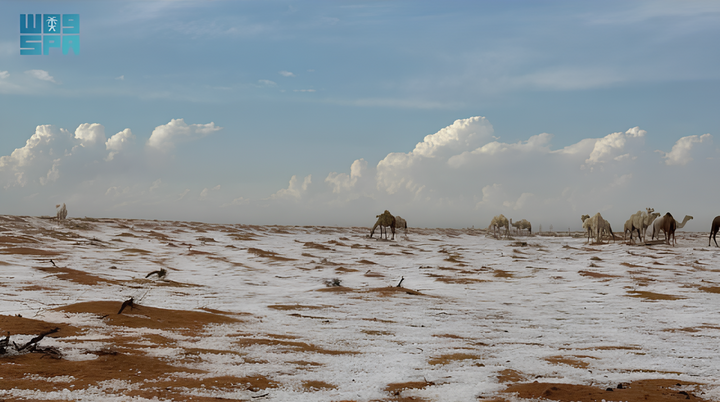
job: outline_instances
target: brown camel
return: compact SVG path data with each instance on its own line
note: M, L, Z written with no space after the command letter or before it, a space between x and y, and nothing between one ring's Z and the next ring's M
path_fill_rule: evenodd
M720 216L716 216L713 221L712 223L709 240L709 246L711 245L710 241L711 237L715 242L716 246L718 246L717 239L716 241L716 236L718 232L720 229Z
M673 239L673 245L676 245L676 241L675 232L677 227L677 223L670 213L668 211L663 218L663 225L662 229L666 239L666 244L670 245L670 235Z
M394 239L395 233L396 220L394 216L390 214L388 210L385 210L383 214L376 216L378 219L373 227L371 232L370 237L372 237L377 226L380 226L381 236L381 240L383 233L383 227L390 227L392 231L392 239ZM387 239L388 235L387 233L387 229L385 229L385 238Z

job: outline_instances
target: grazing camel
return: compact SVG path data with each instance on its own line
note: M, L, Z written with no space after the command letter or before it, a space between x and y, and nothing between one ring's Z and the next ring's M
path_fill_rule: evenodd
M603 219L600 229L604 232L602 233L608 233L613 238L613 242L617 241L613 232L610 224L609 221Z
M514 227L517 233L519 234L521 229L521 224L518 220L518 222L514 222L513 223L512 218L509 219L509 224Z
M716 246L720 247L717 242L716 237L717 234L720 229L720 216L716 216L713 221L711 227L711 229L709 239L709 246L711 246L710 239L714 240L716 245Z
M673 239L673 245L676 245L676 240L675 233L677 225L675 220L668 211L663 218L663 225L662 229L665 236L666 244L670 245L670 235Z
M382 240L383 228L386 227L390 227L392 231L392 239L394 239L395 233L396 220L394 216L390 214L388 210L385 210L383 214L376 216L378 219L372 229L371 233L369 237L373 238L372 237L377 226L380 226L381 238ZM388 235L387 234L387 229L385 229L385 238L387 239Z
M665 216L655 219L652 223L651 236L651 240L654 240L655 236L657 236L659 241L659 235L662 230L664 220ZM693 218L692 216L686 215L682 222L675 221L676 223L676 228L679 229L683 228L687 222Z
M513 222L510 218L509 222L511 226L515 227L516 230L519 236L521 234L523 230L527 229L527 231L528 229L530 234L532 233L531 228L531 223L525 219L523 219L517 222Z
M526 228L529 232L530 235L532 232L532 226L530 222L525 219L522 219L522 220L518 222L520 230L525 230Z
M626 241L626 235L629 231L630 233L632 238L632 233L633 227L632 222L632 218L631 218L627 220L624 225L624 232L623 241Z
M494 236L497 237L496 233L496 229L499 230L499 228L503 227L507 230L505 231L507 237L509 234L509 223L507 218L502 214L498 215L500 216L495 216L492 220L490 225L488 229L492 228Z
M583 228L587 230L588 234L588 242L590 242L590 235L593 234L596 236L596 243L602 243L603 232L609 232L615 242L615 237L610 225L608 221L603 218L599 212L592 217L586 219L583 223Z

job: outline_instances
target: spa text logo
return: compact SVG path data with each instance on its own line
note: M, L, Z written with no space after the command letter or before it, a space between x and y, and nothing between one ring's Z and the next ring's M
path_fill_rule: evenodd
M46 55L50 54L50 48L56 48L61 50L63 55L67 55L71 50L74 55L79 55L80 51L80 29L79 14L20 14L20 55Z

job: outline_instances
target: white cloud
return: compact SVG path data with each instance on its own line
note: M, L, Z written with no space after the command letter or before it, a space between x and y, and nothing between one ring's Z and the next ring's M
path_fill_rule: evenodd
M688 136L680 138L675 144L669 153L660 152L665 160L666 165L675 165L682 166L686 165L693 160L691 154L694 144L698 144L712 141L712 136L708 133L700 136L696 135Z
M269 80L261 79L262 80L258 80L258 82L261 86L272 87L276 87L277 85L277 83L273 81Z
M48 172L46 176L39 179L40 182L43 186L50 183L57 181L60 177L59 166L60 159L55 159L51 168Z
M44 81L52 82L57 84L57 81L47 72L48 71L35 69L36 70L29 70L25 71L26 74L31 76L37 79Z
M250 199L241 196L234 199L231 202L227 203L221 205L221 207L235 206L242 205L246 205L250 203Z
M306 176L303 180L302 184L299 183L296 175L293 175L289 182L288 188L280 190L274 194L269 198L274 199L290 199L299 200L308 189L308 188L311 183L311 175Z
M156 127L153 131L147 143L148 146L162 151L167 151L173 148L177 142L185 142L204 137L222 129L222 127L216 127L213 122L206 124L197 124L187 125L183 119L173 119L167 124Z
M97 144L104 144L106 140L104 129L103 125L96 123L86 123L79 125L75 132L75 139L80 140L80 146L85 147L89 147L93 146Z
M0 79L5 79L9 77L10 75L8 71L0 71Z
M115 156L121 151L127 149L130 145L134 143L135 137L129 128L127 128L122 131L117 133L111 137L105 142L106 150L111 151L106 158L107 161L113 160Z
M124 75L122 75L117 77L116 76L115 80L121 80L121 81L125 79Z
M14 185L26 186L30 180L37 180L41 178L46 182L55 178L57 173L52 171L57 156L72 147L71 135L66 129L59 129L52 125L42 125L36 127L36 131L26 142L24 147L15 149L10 155L0 157L0 173L6 187Z
M421 184L424 180L422 173L418 175L406 174L412 171L426 172L422 169L418 170L420 166L431 169L430 165L434 165L440 161L448 159L469 149L474 149L493 137L493 126L483 117L474 117L466 119L456 120L453 124L440 130L436 134L427 135L410 153L390 153L377 166L377 186L391 195L403 188L417 194L425 187Z
M351 191L367 169L367 163L364 159L354 160L351 166L351 174L331 172L325 180L326 183L330 184L333 189L332 192L337 194L349 191Z
M295 77L295 74L291 72L282 70L284 71L280 71L279 74L285 77Z
M220 189L221 187L219 184L211 189L205 188L201 191L200 197L203 198L207 197L209 195L210 191L215 191Z
M640 130L639 127L635 127L628 130L624 133L618 132L610 134L596 141L592 151L589 156L585 161L586 164L590 166L597 164L606 162L610 159L615 158L616 155L624 150L626 144L629 139L641 138L645 136L646 132L645 130Z
M312 93L317 91L314 89L302 89L298 90L294 90L294 92L305 92Z

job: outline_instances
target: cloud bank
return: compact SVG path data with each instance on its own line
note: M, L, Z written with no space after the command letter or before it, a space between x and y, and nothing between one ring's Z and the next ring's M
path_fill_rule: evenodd
M679 216L689 214L696 217L687 230L705 230L703 216L717 215L715 190L708 184L719 166L720 154L710 134L679 136L671 150L657 150L648 145L653 135L637 126L554 148L552 133L539 133L514 143L503 142L487 118L478 116L457 120L439 131L422 136L412 150L389 153L375 164L363 158L350 162L348 171L320 173L321 180L313 180L313 174L288 174L287 186L269 194L253 193L215 175L194 182L173 170L173 158L157 158L158 152L172 155L176 148L191 141L200 141L222 129L212 123L188 124L181 118L155 128L145 140L139 140L129 127L107 138L104 127L98 123L83 123L72 132L50 125L38 126L25 145L0 158L0 178L11 209L8 213L47 214L56 203L67 202L73 216L72 207L89 216L116 216L267 224L370 225L375 215L387 209L406 218L411 226L436 227L486 227L493 216L501 213L516 220L528 219L536 226L579 229L580 215L600 212L618 228L635 211L649 207Z

